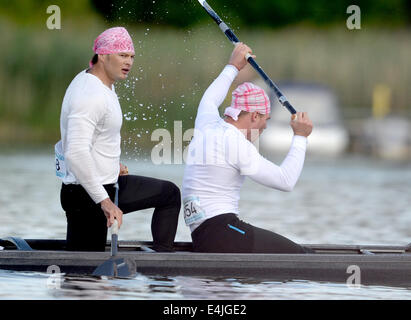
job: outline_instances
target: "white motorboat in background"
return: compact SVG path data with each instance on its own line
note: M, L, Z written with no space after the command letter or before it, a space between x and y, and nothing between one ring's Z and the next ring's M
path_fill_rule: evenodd
M411 159L411 121L403 117L396 115L389 115L382 118L368 118L364 121L362 134L360 142L362 149L373 155L383 159L392 160L402 160Z
M306 153L313 154L335 156L345 152L349 143L349 134L342 121L338 104L337 98L333 92L325 86L314 84L303 84L293 83L291 84L281 84L280 89L297 111L304 111L308 113L314 124L314 129L309 138L309 145ZM285 152L289 150L291 142L293 136L293 132L290 126L290 114L279 102L273 91L268 89L266 85L260 80L255 80L255 84L265 89L270 98L272 111L271 118L267 123L267 128L260 137L259 146L263 154L269 155L274 153Z

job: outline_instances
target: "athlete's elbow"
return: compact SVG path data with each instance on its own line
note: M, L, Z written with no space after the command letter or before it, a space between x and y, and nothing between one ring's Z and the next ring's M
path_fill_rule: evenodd
M283 175L282 173L281 183L285 192L292 192L299 178L285 173Z
M288 192L289 192L293 191L296 184L295 182L287 181L288 182L284 182L281 188L281 191Z
M284 186L279 189L284 192L289 192L293 191L294 187L292 186Z
M272 181L269 183L265 184L267 187L281 191L286 192L290 192L294 189L296 182L290 181L289 181L286 179L282 179L280 180L276 180Z
M71 148L67 148L67 149L64 153L64 157L67 162L71 162L75 160L77 157L77 152L75 151Z
M64 158L66 162L71 162L73 159L73 153L67 150L67 151L64 152Z
M265 185L273 189L278 190L284 192L289 192L293 191L294 187L294 185L281 183L282 184L278 184L279 183L275 184L271 184Z
M82 159L86 158L89 154L88 150L84 149L75 149L67 148L66 152L64 152L64 157L66 162L72 165L77 165L75 164L81 165Z
M76 167L78 157L77 157L71 152L65 152L64 155L65 161L68 167L72 169L71 170Z

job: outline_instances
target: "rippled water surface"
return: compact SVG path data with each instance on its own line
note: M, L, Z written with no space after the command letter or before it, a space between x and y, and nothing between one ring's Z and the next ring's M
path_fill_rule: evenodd
M247 180L242 190L240 206L242 220L281 234L299 243L378 244L409 244L411 238L411 163L390 163L354 157L314 160L309 157L301 177L294 191L285 193L269 189ZM411 299L411 291L406 288L397 288L370 286L351 288L344 284L303 281L277 282L248 279L218 279L195 277L147 277L140 274L131 280L115 280L81 277L75 278L62 275L58 280L59 289L50 288L50 280L47 274L0 271L0 299L262 299ZM26 153L0 154L0 237L13 235L28 238L65 238L65 216L59 204L59 182L54 175L53 153ZM126 215L119 240L152 240L150 229L151 209ZM181 187L183 167L178 165L154 166L147 162L125 160L131 173L170 180ZM190 235L181 216L176 241L190 241Z

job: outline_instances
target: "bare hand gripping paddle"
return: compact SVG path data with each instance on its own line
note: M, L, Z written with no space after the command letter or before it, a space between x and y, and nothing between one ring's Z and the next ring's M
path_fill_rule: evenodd
M280 103L293 115L297 113L296 111L272 80L266 74L252 57L249 54L245 57L250 64L259 74L270 88L274 91L277 96ZM240 41L233 32L209 5L205 0L198 0L199 2L209 15L217 24L221 30L234 45Z
M106 261L95 269L93 273L94 276L123 277L130 277L134 275L136 269L133 261L126 259L117 257L118 249L118 221L114 219L114 222L110 229L111 231L111 255L110 259ZM114 201L116 206L118 206L118 184L115 185L116 190L115 199Z

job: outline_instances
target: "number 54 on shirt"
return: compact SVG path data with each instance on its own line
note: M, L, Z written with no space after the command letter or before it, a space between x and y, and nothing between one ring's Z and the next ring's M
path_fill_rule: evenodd
M200 220L205 218L205 213L203 209L201 207L199 198L196 196L188 196L183 200L184 206L184 219L187 226L188 226Z

